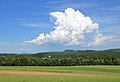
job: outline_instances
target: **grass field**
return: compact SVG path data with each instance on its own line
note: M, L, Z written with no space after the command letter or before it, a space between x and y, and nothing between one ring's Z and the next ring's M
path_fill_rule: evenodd
M120 82L120 66L1 66L0 69L0 82Z

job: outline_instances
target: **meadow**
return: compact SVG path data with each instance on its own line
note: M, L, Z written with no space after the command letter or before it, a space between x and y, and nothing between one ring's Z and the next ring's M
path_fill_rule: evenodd
M120 82L120 66L0 66L0 82Z

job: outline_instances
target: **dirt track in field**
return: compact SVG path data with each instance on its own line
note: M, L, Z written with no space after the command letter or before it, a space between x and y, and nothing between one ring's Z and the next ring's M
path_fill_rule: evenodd
M45 75L50 76L95 76L97 75L89 74L77 74L65 73L61 73L47 72L23 72L9 71L0 71L0 75L25 75L30 76L37 75L41 76Z

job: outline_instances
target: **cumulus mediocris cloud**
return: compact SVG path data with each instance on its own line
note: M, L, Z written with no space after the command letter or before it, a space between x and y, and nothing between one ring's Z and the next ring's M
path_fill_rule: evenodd
M74 45L91 46L95 46L100 44L109 38L103 35L103 34L99 32L99 25L98 23L94 23L91 19L90 17L86 16L85 16L78 10L75 11L75 10L71 8L66 8L64 12L51 12L50 15L54 20L54 25L56 26L52 27L55 29L48 34L41 33L37 38L29 41L23 41L26 43L32 43L39 44L50 43L64 45Z

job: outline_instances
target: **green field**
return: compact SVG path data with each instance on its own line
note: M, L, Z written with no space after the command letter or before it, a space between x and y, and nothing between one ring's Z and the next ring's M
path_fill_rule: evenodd
M120 66L1 66L0 69L0 82L120 82ZM47 74L48 72L48 76Z

